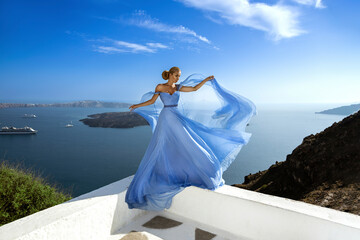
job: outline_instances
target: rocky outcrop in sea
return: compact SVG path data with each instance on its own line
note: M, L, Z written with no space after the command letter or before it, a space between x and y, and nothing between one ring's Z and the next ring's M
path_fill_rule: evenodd
M146 125L150 125L149 124L143 117L138 114L134 112L111 112L103 113L88 115L89 118L78 120L81 121L85 124L91 127L117 128L130 128L138 126Z

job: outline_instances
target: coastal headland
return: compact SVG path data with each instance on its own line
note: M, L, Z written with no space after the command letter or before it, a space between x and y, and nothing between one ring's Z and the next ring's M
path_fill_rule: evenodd
M297 147L287 156L285 161L275 163L266 170L245 176L243 184L233 184L233 186L268 194L302 201L313 204L331 208L360 215L360 150L360 110L338 122L333 123L332 125L321 132L314 135L312 134L304 138L302 143Z

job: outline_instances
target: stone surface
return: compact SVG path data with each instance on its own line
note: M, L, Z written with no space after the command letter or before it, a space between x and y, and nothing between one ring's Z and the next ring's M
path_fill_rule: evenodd
M195 240L208 240L212 239L217 235L212 233L211 233L207 231L201 230L203 229L196 228L195 231Z
M125 237L120 238L120 240L147 240L149 239L146 235L136 231L133 231L129 233L124 236Z
M177 221L161 216L156 216L149 221L143 224L142 226L150 228L159 229L166 229L178 226L182 224L182 222Z

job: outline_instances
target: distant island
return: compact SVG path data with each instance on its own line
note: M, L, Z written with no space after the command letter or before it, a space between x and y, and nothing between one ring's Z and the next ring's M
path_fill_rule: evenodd
M88 115L89 118L82 119L78 120L80 121L87 125L91 127L116 128L132 128L138 126L149 125L149 123L140 115L134 112L133 112L127 111L129 112L109 112L96 114ZM248 123L247 126L249 125Z
M343 115L349 115L354 113L360 110L360 104L354 104L347 106L343 106L331 109L326 110L319 112L314 112L317 114L326 114Z
M88 115L89 118L82 119L78 120L80 121L87 125L91 127L116 128L132 128L138 126L149 125L149 123L140 115L134 112L133 112L127 111L129 112L109 112L96 114ZM247 126L249 125L248 123Z
M302 143L297 147L286 157L286 161L278 162L272 165L269 169L245 176L245 181L241 184L233 184L233 186L267 194L288 198L356 214L360 216L360 200L359 202L360 191L360 110L339 122L335 122L323 131L314 135L312 134L304 138Z
M88 115L89 118L78 120L81 121L85 124L91 127L115 128L130 128L138 126L146 125L150 125L149 124L143 117L138 114L134 112L111 112L103 113Z
M61 103L43 104L39 104L27 103L29 104L23 103L0 103L0 109L5 108L10 108L29 107L82 107L87 108L85 107L100 108L127 108L131 106L132 104L127 103L111 102L107 102L91 100L84 100L82 101L78 101L66 103Z

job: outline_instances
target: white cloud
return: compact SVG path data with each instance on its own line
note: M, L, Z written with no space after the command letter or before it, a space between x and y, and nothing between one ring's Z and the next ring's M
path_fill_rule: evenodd
M126 42L122 41L114 41L115 45L118 45L120 47L124 47L124 48L129 50L133 52L154 52L154 49L152 49L144 45L133 43Z
M105 46L95 46L95 51L103 53L112 53L127 52L125 51L124 50L113 47Z
M317 8L324 8L326 7L322 4L322 0L291 0L300 4L307 5L315 6Z
M153 48L163 48L164 49L169 47L167 46L166 46L160 43L147 43L147 45Z
M249 0L220 0L222 1L214 0L178 0L181 2L190 7L194 7L205 11L216 12L221 18L226 20L229 24L240 25L264 31L268 33L276 40L298 36L304 32L298 25L298 19L299 13L294 7L283 5L279 3L274 5L268 5L264 3L250 3Z
M153 53L157 52L157 49L165 49L169 47L165 45L160 43L146 43L145 45L134 43L116 40L105 38L96 40L95 41L105 42L109 42L110 46L94 46L94 51L110 54L115 53L122 53L126 52L135 53Z
M181 25L175 26L170 25L163 23L162 24L159 20L148 15L143 11L139 10L134 13L132 18L125 20L125 23L136 26L145 28L159 32L175 33L188 35L196 38L203 42L209 43L210 45L210 41L205 37L197 34L196 32Z

